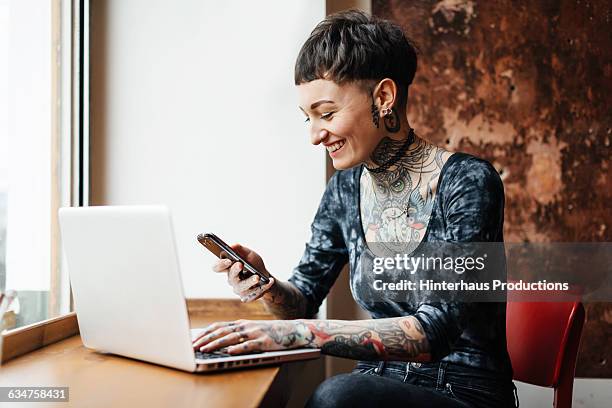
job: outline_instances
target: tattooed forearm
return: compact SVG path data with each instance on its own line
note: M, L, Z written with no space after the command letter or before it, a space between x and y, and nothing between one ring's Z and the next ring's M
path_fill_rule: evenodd
M264 320L260 321L240 320L232 322L218 322L208 326L198 339L194 340L194 347L206 352L225 347L230 354L256 350L267 351L304 347L309 348L321 348L323 353L346 358L366 360L387 360L430 361L429 345L422 328L417 320L411 316L373 320L349 321L321 320Z
M290 348L302 346L304 344L308 344L312 342L312 337L309 333L304 325L298 322L294 324L291 322L280 321L279 323L263 327L262 332L266 334L274 343L285 348Z
M348 337L340 335L336 336L334 340L324 343L321 348L322 352L325 354L357 360L380 360L381 358L378 352L373 344L368 342L367 334L361 334Z
M280 319L294 319L306 317L306 300L301 292L292 284L288 282L282 282L278 281L262 298L268 311Z
M312 334L312 339L307 345L313 347L320 347L324 353L345 358L368 360L430 361L430 348L427 338L419 321L412 316L408 317L355 321L307 320L301 321Z

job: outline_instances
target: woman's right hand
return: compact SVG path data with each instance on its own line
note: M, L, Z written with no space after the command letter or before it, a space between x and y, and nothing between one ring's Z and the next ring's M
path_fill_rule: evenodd
M258 275L254 275L242 279L240 274L244 265L240 262L234 262L228 259L220 259L215 262L212 268L214 272L227 273L227 279L235 294L239 296L242 302L250 302L258 299L270 289L274 286L275 282L274 278L270 276L270 281L266 284L262 286L259 285L260 279ZM230 246L236 252L247 262L259 271L266 271L264 263L261 257L255 252L250 249L239 244L235 244Z

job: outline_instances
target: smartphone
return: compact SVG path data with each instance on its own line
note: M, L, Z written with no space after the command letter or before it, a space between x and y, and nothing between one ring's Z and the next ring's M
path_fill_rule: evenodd
M229 259L235 262L241 262L243 265L243 270L239 275L242 280L255 274L260 277L260 284L264 285L268 283L270 277L267 271L259 271L240 256L233 249L217 236L211 233L206 233L197 235L197 241L220 259Z

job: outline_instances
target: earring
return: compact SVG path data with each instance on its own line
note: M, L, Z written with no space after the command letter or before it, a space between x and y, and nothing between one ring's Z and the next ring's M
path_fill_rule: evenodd
M383 116L387 116L390 112L391 114L391 109L387 108L383 108L382 111Z

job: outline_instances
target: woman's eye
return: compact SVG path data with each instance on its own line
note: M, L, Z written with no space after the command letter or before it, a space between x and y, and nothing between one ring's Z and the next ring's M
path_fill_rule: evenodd
M321 115L321 119L328 120L330 120L331 119L334 112L330 112ZM303 121L306 123L310 122L310 118L309 117L305 117L307 118Z

